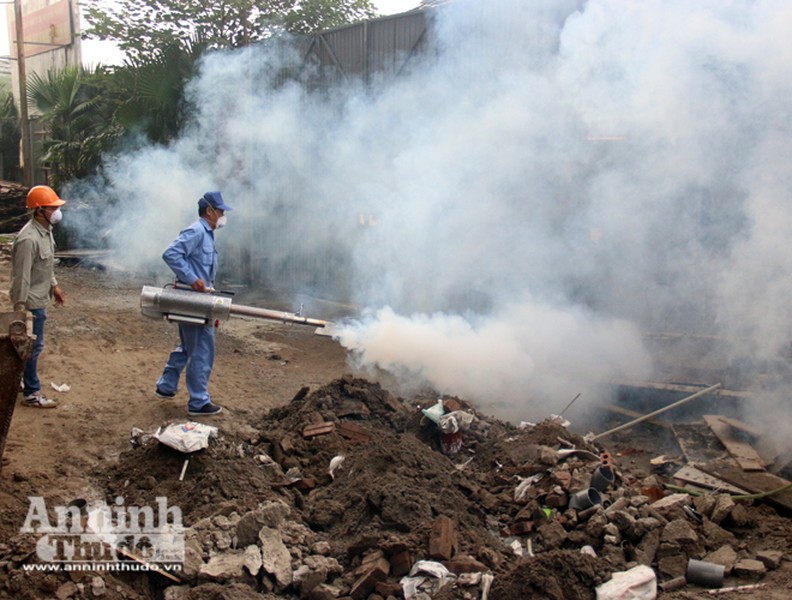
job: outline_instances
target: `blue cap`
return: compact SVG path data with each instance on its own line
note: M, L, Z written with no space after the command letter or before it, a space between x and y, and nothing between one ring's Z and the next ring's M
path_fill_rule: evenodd
M212 191L204 194L202 198L198 200L199 207L203 207L210 206L216 209L227 211L233 210L232 208L224 203L221 193L218 191Z

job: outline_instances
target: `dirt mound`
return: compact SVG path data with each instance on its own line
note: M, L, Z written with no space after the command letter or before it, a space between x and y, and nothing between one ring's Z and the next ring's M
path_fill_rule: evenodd
M609 578L611 568L606 561L577 552L565 551L552 551L533 558L521 560L508 572L502 577L495 580L492 589L492 600L540 599L545 600L578 600L592 597L592 589Z

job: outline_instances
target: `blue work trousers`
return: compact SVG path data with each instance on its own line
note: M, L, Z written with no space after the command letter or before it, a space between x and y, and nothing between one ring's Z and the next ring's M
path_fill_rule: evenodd
M42 351L44 346L44 325L47 318L46 308L44 308L30 310L33 316L33 333L36 339L32 354L25 364L23 375L23 395L28 396L40 391L41 385L37 371L38 358Z
M211 402L208 390L208 384L213 365L215 352L215 332L213 326L209 326L179 323L180 344L170 355L163 372L156 384L160 391L167 393L173 393L177 392L181 372L186 369L185 378L189 396L188 410L197 410Z

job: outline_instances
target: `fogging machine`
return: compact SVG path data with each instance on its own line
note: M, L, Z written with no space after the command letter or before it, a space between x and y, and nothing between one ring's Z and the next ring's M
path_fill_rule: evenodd
M234 305L229 294L215 291L207 293L195 291L178 283L176 287L162 287L144 286L141 293L141 312L144 316L158 320L165 319L172 322L208 325L214 322L228 320L231 316L255 318L316 327L315 333L319 335L333 336L335 331L333 322L305 317L300 314L242 305Z

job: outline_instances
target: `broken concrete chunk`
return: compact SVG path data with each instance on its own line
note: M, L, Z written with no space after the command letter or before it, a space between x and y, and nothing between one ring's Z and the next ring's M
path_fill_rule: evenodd
M699 541L699 537L687 521L683 519L675 519L667 524L663 529L661 536L661 542L673 543L682 545L687 544L693 544Z
M559 549L567 538L567 533L563 526L556 521L551 521L540 526L537 531L539 540L541 541L543 547L547 549ZM603 523L603 530L605 526Z
M658 569L660 573L671 578L681 577L685 575L687 568L688 558L683 554L674 554L674 555L661 558L658 561Z
M718 525L706 518L704 518L701 529L703 540L707 548L717 548L725 544L736 546L738 542L735 536L730 532L722 528Z
M253 544L246 547L244 551L244 559L243 566L253 577L257 577L258 574L262 567L262 558L258 547L254 544Z
M246 575L243 569L246 563L246 554L243 552L228 552L211 557L209 562L201 566L199 572L199 578L217 582L236 581L244 579Z
M186 540L184 547L184 557L182 565L182 574L186 579L191 580L197 578L201 568L204 563L202 555L203 551L201 544L196 538Z
M647 533L636 547L634 551L634 557L636 561L643 565L650 566L654 563L660 544L660 539L661 533L660 529L653 529Z
M734 500L727 494L719 494L716 498L715 504L710 517L711 521L717 524L721 523L726 517L728 517L735 506Z
M735 562L733 571L736 576L757 579L762 578L766 574L767 568L761 561L752 559L742 559Z
M768 570L774 570L779 568L784 556L783 552L770 550L758 551L755 558L763 563Z
M693 498L693 505L696 511L700 514L707 517L711 517L714 508L716 503L716 497L711 494L703 494Z
M290 507L280 502L270 501L262 503L256 510L245 513L240 519L236 526L236 533L238 546L242 547L257 543L259 538L259 533L262 527L278 528L284 523L290 511Z
M738 527L745 527L751 525L753 522L753 517L744 504L736 504L731 511L730 516L731 522Z
M706 555L703 560L707 562L723 566L724 568L724 573L728 575L732 572L734 565L737 560L737 552L729 545L725 545Z
M268 527L263 527L259 533L259 540L261 548L263 570L268 573L274 576L277 583L280 587L285 587L292 583L291 556L289 551L283 542L280 532L276 529Z
M663 511L672 508L680 508L691 503L691 498L688 494L678 493L676 494L672 494L653 502L650 506L656 510Z
M191 586L178 586L174 585L166 588L163 594L163 600L189 600Z

